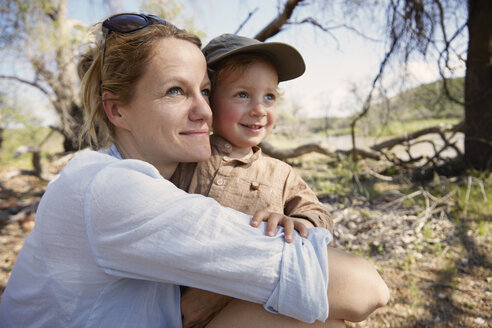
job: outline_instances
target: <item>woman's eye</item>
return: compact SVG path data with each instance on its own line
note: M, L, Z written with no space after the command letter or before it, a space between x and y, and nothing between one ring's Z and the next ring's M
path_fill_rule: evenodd
M241 98L247 98L248 96L249 95L245 92L238 92L236 95L236 97Z
M211 96L210 95L210 89L203 89L201 92L202 96L207 97Z
M174 95L180 95L184 94L183 90L179 87L174 87L170 88L167 92L167 94Z

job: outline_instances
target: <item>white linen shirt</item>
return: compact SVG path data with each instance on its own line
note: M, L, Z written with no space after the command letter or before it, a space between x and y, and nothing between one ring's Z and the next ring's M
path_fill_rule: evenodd
M84 151L74 157L55 179L50 182L38 208L35 225L17 259L0 304L0 327L181 327L180 294L178 284L194 287L262 304L268 311L280 313L307 322L326 319L328 315L328 263L326 247L331 240L331 234L323 228L310 229L307 240L296 235L292 244L285 243L282 228L275 237L264 236L265 224L260 229L249 226L250 217L229 208L220 206L215 200L199 195L187 194L162 177L154 166L142 161L122 158L114 146L106 152Z

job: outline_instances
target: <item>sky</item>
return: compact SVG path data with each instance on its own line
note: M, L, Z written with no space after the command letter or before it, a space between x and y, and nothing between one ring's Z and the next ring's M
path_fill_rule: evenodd
M384 55L385 45L383 41L370 41L346 30L333 30L327 33L306 24L289 27L266 42L285 42L295 47L302 55L306 64L306 72L299 78L281 83L280 87L283 92L285 101L284 108L294 107L299 108L299 114L308 117L335 116L348 116L360 109L351 90L356 85L361 98L366 96L369 86L379 69L379 64ZM238 34L245 36L252 37L277 16L277 0L186 0L183 15L192 20L194 26L206 35L201 39L204 45L212 38L223 33L233 33L243 23L250 12L254 13ZM138 5L139 1L127 0L115 0L111 9L104 5L102 0L69 0L68 17L87 25L91 25L117 12L140 12ZM427 83L439 78L435 67L422 61L413 61L409 63L410 84ZM375 38L380 37L373 30L381 22L377 20L357 27L361 31ZM331 25L354 23L353 21L346 22L347 16L342 13L336 13ZM313 14L307 10L313 7L308 6L295 10L295 18L300 19ZM390 81L401 74L398 68L389 69ZM317 17L323 17L323 12L317 12ZM323 10L336 10L336 6ZM47 115L45 119L49 121L51 116ZM52 114L51 119L57 119Z
M352 114L355 110L349 101L350 95L349 90L351 85L369 83L377 72L383 48L382 42L370 42L352 33L336 32L336 40L325 32L315 29L308 25L296 25L288 28L274 37L267 40L267 42L285 42L295 47L302 55L306 64L306 72L299 78L281 83L280 87L283 92L286 104L299 107L301 115L312 117L329 115L334 116L346 116ZM238 34L245 36L252 37L277 16L277 1L251 0L204 0L200 1L191 1L185 5L184 16L192 19L194 26L207 35L202 40L204 45L212 38L223 33L234 33L239 26L245 21L249 13L257 9ZM69 15L87 24L93 24L109 15L102 10L95 11L90 1L69 0ZM116 10L123 11L140 12L135 1L120 1L120 6ZM428 81L436 79L438 76L425 76ZM424 70L429 75L430 69Z
M371 44L351 35L342 33L337 37L339 44L326 33L307 25L289 26L283 31L266 42L285 42L295 47L302 55L306 64L306 72L299 78L281 83L280 86L283 91L286 102L300 108L300 113L306 116L325 116L326 114L339 116L350 115L344 105L345 90L352 81L358 81L372 74L371 67L376 72L379 59L375 49L382 44ZM210 5L203 10L204 14L196 16L196 23L208 34L204 42L222 33L233 33L253 10L258 9L238 34L252 37L277 16L276 1L220 1L209 1ZM357 48L372 49L366 52L373 55L361 57L357 55Z

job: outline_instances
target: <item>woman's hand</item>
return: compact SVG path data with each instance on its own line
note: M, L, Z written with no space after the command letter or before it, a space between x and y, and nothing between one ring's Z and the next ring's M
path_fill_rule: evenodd
M299 232L302 237L307 238L308 234L308 229L315 226L309 221L305 219L290 217L283 214L275 213L264 210L260 210L255 213L252 219L250 224L254 227L258 227L262 221L267 221L266 235L271 236L275 236L277 227L279 225L284 227L285 241L289 243L293 241L293 233L294 229Z

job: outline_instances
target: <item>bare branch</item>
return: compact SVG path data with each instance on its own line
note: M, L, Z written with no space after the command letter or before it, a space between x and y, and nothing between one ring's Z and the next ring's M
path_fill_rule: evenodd
M247 17L240 25L236 30L234 33L234 34L238 34L240 31L250 19L256 12L260 8L256 7L254 10L249 13Z
M376 87L376 85L381 78L385 67L388 61L395 50L397 45L398 37L396 37L393 41L391 46L380 65L378 74L377 74L372 83L371 89L363 105L362 111L353 119L351 123L352 149L354 150L353 155L353 159L357 161L357 153L355 152L356 148L355 135L355 128L357 121L366 115L369 110L371 104L372 98L373 93Z
M6 79L18 81L18 82L29 85L36 88L46 95L50 100L51 101L55 100L54 99L48 90L47 90L43 87L37 83L33 81L29 81L16 76L2 75L0 75L0 79Z
M287 149L283 150L275 148L274 146L267 142L263 142L259 145L264 153L272 157L283 160L284 159L297 157L307 153L314 152L326 155L333 155L335 152L335 150L324 147L316 143L311 143L302 145L298 147L291 149Z
M324 26L315 19L311 17L307 17L300 21L290 21L285 24L292 25L310 24L312 25L331 35L332 35L331 31L334 30L341 29L345 29L349 30L362 37L368 40L376 42L382 41L371 37L367 35L355 28L351 26L345 24L341 24L332 26L327 26L329 27Z
M282 160L298 157L303 155L309 153L313 152L329 156L340 154L347 156L353 150L344 151L346 150L337 150L321 145L317 143L312 143L304 144L295 148L291 149L278 149L274 147L274 146L267 142L263 142L259 145L264 153L272 157ZM378 160L381 158L377 153L361 149L354 150L362 157L367 158Z
M451 70L449 66L449 48L452 41L458 36L459 36L467 25L467 21L456 31L449 41L446 41L444 49L440 52L438 60L439 74L441 76L443 88L445 94L447 98L456 103L463 106L465 105L464 101L461 101L452 95L448 87L447 79L444 73L444 68L440 64L442 58L445 57L445 65L444 65L446 69ZM441 27L444 29L444 26Z
M393 138L372 146L371 149L377 151L384 149L390 149L395 146L403 143L409 140L415 139L425 135L435 133L439 134L443 132L449 132L454 131L462 127L458 124L453 126L447 125L441 125L423 129L414 132L406 136Z
M289 19L292 15L295 8L305 0L288 0L285 4L283 11L264 28L257 34L254 38L260 41L264 41L272 37L280 32L283 26Z

